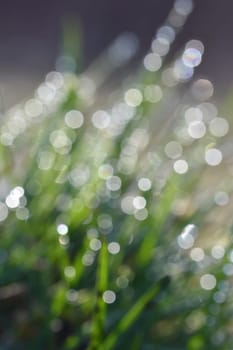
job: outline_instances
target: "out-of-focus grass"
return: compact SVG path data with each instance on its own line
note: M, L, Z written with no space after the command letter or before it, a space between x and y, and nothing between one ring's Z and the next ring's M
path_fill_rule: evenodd
M1 235L0 262L0 344L2 349L143 349L187 349L191 350L212 349L229 349L232 343L231 308L232 277L233 273L231 196L232 158L230 120L217 118L217 110L212 95L212 84L207 80L194 80L193 73L195 54L201 53L200 42L189 42L184 52L169 67L164 57L165 66L149 70L141 67L134 76L126 77L117 86L111 85L111 73L122 69L119 65L127 63L136 47L135 37L128 35L122 37L85 73L77 77L70 73L51 72L36 92L34 98L10 110L2 124L0 151L1 156L0 205ZM166 26L156 34L161 44L171 46L171 36L181 27L172 25L173 16L169 15ZM184 21L185 15L178 5L183 2L177 1L172 11ZM227 103L221 108L226 118L231 112L231 104ZM185 55L190 47L196 50L188 63ZM153 65L159 58L154 47ZM212 157L208 157L208 150L214 150Z

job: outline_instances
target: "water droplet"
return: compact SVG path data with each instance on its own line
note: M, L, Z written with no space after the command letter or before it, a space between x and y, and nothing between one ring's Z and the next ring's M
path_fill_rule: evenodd
M203 289L207 290L211 290L215 288L216 284L216 279L214 275L210 274L205 274L201 276L200 280L200 284Z
M106 290L103 294L103 299L105 303L110 304L114 303L116 299L116 295L115 292L114 292L110 290Z

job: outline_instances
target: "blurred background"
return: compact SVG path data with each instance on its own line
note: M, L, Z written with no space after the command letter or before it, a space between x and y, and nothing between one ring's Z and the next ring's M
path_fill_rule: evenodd
M81 0L11 1L2 4L0 15L0 226L1 235L0 258L0 350L39 350L43 349L82 350L152 350L230 350L233 343L233 182L233 148L232 133L233 90L229 95L233 79L231 64L233 56L232 33L233 1L189 0ZM134 34L114 40L126 31ZM76 74L61 74L68 70Z
M121 33L127 31L134 32L138 37L140 44L140 50L142 54L146 51L157 27L163 23L172 5L173 0L117 0L68 0L55 0L39 1L21 0L20 2L14 1L2 2L0 16L0 69L1 109L6 109L26 98L32 96L34 90L43 79L47 72L54 69L57 58L62 50L62 38L64 31L64 22L72 18L74 22L78 22L81 29L83 58L77 71L81 71L86 67ZM173 48L173 53L185 44L185 40L198 39L204 43L206 49L203 61L197 71L197 75L203 75L213 81L216 87L216 95L222 97L231 84L233 79L232 61L233 57L233 45L232 40L233 24L232 20L233 4L232 0L224 0L220 2L209 0L194 0L195 7L184 28L178 36Z

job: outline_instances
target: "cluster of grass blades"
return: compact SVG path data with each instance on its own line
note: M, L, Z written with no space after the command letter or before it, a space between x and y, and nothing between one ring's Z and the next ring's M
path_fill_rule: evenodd
M166 56L172 43L192 9L192 1L177 0L165 23L157 32L150 51L134 74L112 84L111 77L128 64L136 50L136 39L128 34L121 37L84 73L78 76L71 73L50 72L37 90L33 98L10 110L5 117L1 128L0 141L1 162L0 195L1 244L0 253L0 348L6 350L22 349L107 350L117 349L142 350L178 350L230 349L232 342L231 299L233 267L231 198L232 186L232 144L230 140L230 120L225 119L231 109L231 102L225 104L219 113L213 99L213 86L208 79L193 79L194 68L201 63L203 44L195 39L188 42L183 51L169 64Z

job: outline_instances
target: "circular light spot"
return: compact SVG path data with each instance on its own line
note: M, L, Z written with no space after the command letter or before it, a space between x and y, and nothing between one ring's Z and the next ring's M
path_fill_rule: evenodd
M51 152L45 151L41 151L38 156L38 158L37 160L39 169L44 170L48 170L52 168L55 158L54 154Z
M223 267L223 271L226 276L232 276L233 274L233 264L229 263L227 265L226 263Z
M215 288L216 284L216 279L214 275L210 274L203 274L205 275L201 276L200 280L200 284L203 289L207 290L211 290Z
M192 247L194 243L194 239L192 235L192 234L184 232L180 234L177 239L178 244L181 248L186 250L191 248Z
M148 215L148 210L145 208L141 209L139 209L134 212L134 217L139 221L143 221L147 219Z
M125 96L125 101L129 106L136 107L140 105L142 103L143 99L142 93L137 89L130 89L126 91Z
M102 214L98 216L97 221L99 228L106 232L106 233L110 232L113 226L112 221L112 217L110 215L106 214Z
M205 135L206 131L206 127L204 123L201 121L194 121L190 123L188 127L188 132L191 137L195 139L197 139L201 138Z
M49 72L46 77L46 82L53 85L56 89L58 89L62 87L64 83L64 79L62 74L58 72L54 71L50 72Z
M199 262L203 260L205 256L205 254L203 250L204 249L198 248L193 248L190 253L190 256L193 261Z
M153 52L161 56L165 56L168 52L170 48L170 44L168 40L164 38L157 38L152 41L151 48Z
M155 103L161 100L161 99L163 95L162 91L160 87L161 86L155 85L147 85L144 90L144 94L145 100L151 103Z
M103 294L103 299L105 303L110 304L114 303L116 299L116 295L115 292L114 292L110 290L106 290Z
M174 41L175 37L175 31L172 27L168 26L162 26L157 32L157 38L161 39L165 39L166 40L170 43L172 43Z
M189 107L191 108L188 108L185 112L185 119L187 123L190 123L194 121L201 121L203 117L203 113L201 109L199 108Z
M167 144L165 147L165 152L168 157L172 159L174 159L178 158L182 155L183 149L180 143L173 141L172 141L168 143Z
M170 12L168 17L167 20L170 25L175 28L179 28L183 26L186 20L186 16L183 16L178 13L177 13L173 8Z
M204 101L210 98L213 94L214 90L213 85L209 80L205 79L199 79L193 83L191 90L193 95L197 100Z
M142 128L139 128L135 129L130 137L130 143L133 148L136 147L134 148L140 149L144 149L148 144L150 135L149 134L148 130Z
M174 4L175 11L180 15L183 16L187 16L192 12L193 8L193 2L190 0L176 0Z
M178 236L177 241L179 245L182 249L189 249L193 246L194 242L194 237L197 231L197 227L193 224L190 224L186 225L180 235Z
M183 60L179 59L178 58L175 62L173 72L175 73L173 73L175 77L178 81L180 81L184 82L188 80L192 77L194 73L194 69L193 68L188 66L184 64Z
M67 126L73 129L75 129L79 128L83 125L84 121L84 117L82 113L80 111L76 110L72 110L67 113L66 112L65 118L65 122Z
M41 115L43 111L43 104L37 99L31 99L27 101L25 105L25 112L28 116L33 118Z
M24 196L24 188L23 188L20 186L16 186L16 187L12 189L11 194L13 196L20 198Z
M216 246L212 247L211 252L212 257L218 260L223 258L225 254L225 250L223 246L219 245L214 245Z
M217 137L222 137L226 135L228 133L229 129L229 125L226 119L218 117L213 119L212 119L209 126L210 131L212 134L213 135Z
M20 197L17 196L12 194L11 192L6 198L5 202L8 208L13 209L17 208L19 206L20 202Z
M107 178L106 184L107 188L112 191L118 191L121 187L122 182L121 181L120 177L116 176L113 176L108 179Z
M89 228L87 231L87 236L89 239L96 238L97 238L99 234L97 230L94 228Z
M60 224L57 226L57 230L58 234L62 235L66 235L68 232L68 226L64 224Z
M110 123L110 118L109 114L106 111L100 110L94 113L92 117L92 122L94 126L98 129L104 129L108 127Z
M64 270L64 273L67 278L71 278L70 279L75 277L76 273L75 268L72 266L66 266Z
M158 54L154 53L150 53L146 55L144 59L144 65L146 69L152 72L158 71L161 67L162 63L161 57Z
M196 67L200 64L202 59L202 55L201 55L200 51L195 48L186 48L182 57L183 63L188 67L192 67L190 68Z
M206 161L208 165L212 166L216 166L220 164L223 158L221 151L217 149L213 148L209 149L205 152L205 161Z
M114 255L119 253L120 251L120 247L119 243L115 242L112 242L108 244L108 251L112 254Z
M88 166L84 164L79 164L77 167L72 170L71 171L69 174L69 180L71 184L75 187L80 187L85 184L88 180L90 176L90 170Z
M95 238L91 239L90 243L90 247L93 251L97 251L101 249L102 245L101 241Z
M60 236L58 240L59 240L59 243L63 246L65 246L69 244L69 237L67 236Z
M113 174L113 167L109 164L104 164L100 166L98 170L98 174L100 178L105 179L111 178Z
M213 297L213 298L215 302L220 304L221 303L225 302L226 298L226 296L224 292L220 291L219 291L215 293Z
M129 283L129 281L127 277L123 276L119 276L116 280L116 283L118 287L122 289L127 288L127 287Z
M59 149L64 147L71 146L71 140L67 137L66 133L62 130L54 130L50 135L50 137L49 138L51 143L54 148Z
M12 189L8 196L6 197L6 201L5 201L8 208L14 209L18 207L20 203L20 199L22 198L24 194L24 190L23 187L17 186L16 187Z
M212 119L217 117L218 113L218 111L216 107L213 103L207 102L203 102L197 107L202 111L203 117L203 119L207 122L211 121Z
M17 208L16 211L16 217L20 220L27 220L29 217L30 216L29 211L27 208Z
M77 290L72 289L68 290L66 294L66 299L67 297L68 302L73 303L77 302L78 298L78 292L76 291Z
M42 84L38 87L37 92L39 98L42 102L47 103L51 103L55 96L56 92L54 88L51 84L45 83L47 84Z
M133 203L134 197L131 195L126 195L126 196L122 198L121 203L121 208L123 212L129 215L134 213L135 209L133 205Z
M95 258L93 254L95 253L92 252L88 252L82 257L82 261L83 265L87 266L91 266L93 263Z
M194 40L191 40L187 43L185 47L188 48L193 48L197 49L202 55L204 52L204 46L202 42L198 40L192 39ZM185 1L187 0L183 0Z
M146 205L146 201L144 197L140 196L136 196L133 200L133 206L137 209L141 209L145 208Z
M173 166L174 169L176 173L181 174L185 174L188 170L188 163L184 160L181 159L176 161L175 162Z
M142 191L148 191L151 189L152 183L151 185L151 180L150 180L147 178L142 178L138 180L138 188Z

